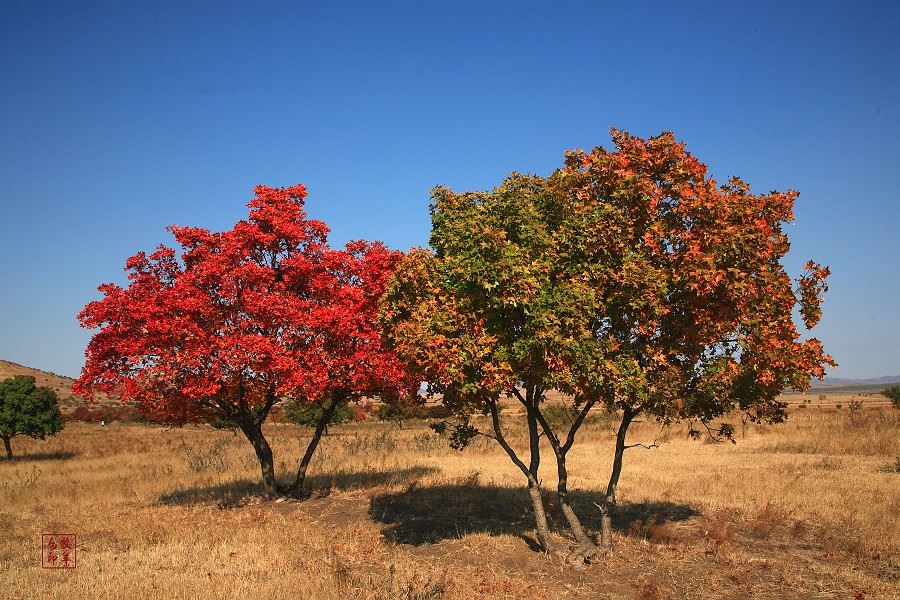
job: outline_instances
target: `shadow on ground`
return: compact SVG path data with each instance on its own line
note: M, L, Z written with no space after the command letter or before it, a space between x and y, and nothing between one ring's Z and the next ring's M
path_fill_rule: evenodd
M533 513L526 489L473 485L451 485L408 489L404 492L377 495L372 499L369 512L371 518L386 525L383 532L386 539L393 542L416 545L434 543L474 533L486 533L491 535L508 534L523 538L531 544L534 527ZM627 531L638 523L661 523L682 521L700 514L697 510L689 506L667 502L625 503L618 506L612 525L618 531ZM594 503L600 503L603 496L600 492L577 492L572 494L573 506L587 529L597 531L600 527L600 514ZM544 498L551 527L562 532L566 527L554 494L546 493Z
M304 491L306 495L320 496L327 495L333 491L347 491L387 485L407 485L435 470L431 468L418 466L404 469L380 471L361 471L329 473L310 475L305 482ZM181 505L214 504L223 508L238 506L248 498L263 496L263 486L257 481L242 479L216 485L192 487L167 493L160 497L159 502L164 505Z
M6 462L31 462L53 460L68 460L78 455L78 452L70 451L57 451L55 452L44 452L18 455L14 455L10 461L8 459L0 460L0 465Z

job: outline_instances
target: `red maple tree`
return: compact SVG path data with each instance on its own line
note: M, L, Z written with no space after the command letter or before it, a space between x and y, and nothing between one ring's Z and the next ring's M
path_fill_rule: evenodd
M403 254L378 243L351 242L341 251L327 246L327 224L307 218L304 208L306 188L300 185L285 188L256 187L248 219L240 221L230 230L219 233L200 228L173 226L169 228L183 251L179 259L174 249L162 245L152 254L139 253L127 260L128 286L100 285L103 298L88 304L78 316L83 327L97 329L86 350L87 361L73 391L90 398L99 394L117 395L123 402L135 402L146 415L174 426L199 421L241 430L253 446L259 461L266 495L270 497L280 492L300 493L308 464L323 430L337 403L377 395L389 400L408 393L417 386L393 353L383 347L375 314L386 280ZM308 447L293 484L280 489L275 476L273 454L261 427L274 406L287 399L324 406L323 419Z

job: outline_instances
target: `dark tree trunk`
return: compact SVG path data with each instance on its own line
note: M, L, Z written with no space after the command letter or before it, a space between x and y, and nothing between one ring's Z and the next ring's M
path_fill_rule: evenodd
M10 442L10 437L4 435L3 438L4 445L6 452L7 460L12 460L13 456L12 450Z
M489 405L491 414L495 438L513 462L527 478L529 497L533 507L538 542L544 552L551 553L559 553L557 546L550 537L550 531L541 493L538 471L540 462L539 441L537 422L532 414L528 412L528 419L530 454L530 464L526 466L506 440L503 434L499 418L499 413L496 401L491 400Z
M627 431L637 412L630 408L626 408L623 413L622 420L617 432L614 459L611 473L605 497L600 507L601 515L601 545L607 554L612 554L612 520L616 505L616 491L621 472L624 452L626 448L625 442Z
M541 494L539 477L540 455L538 423L533 414L529 411L527 415L528 428L529 432L530 462L527 475L529 486L529 493L534 509L538 540L542 548L547 552L557 552L556 544L551 540L549 528Z
M268 498L273 498L277 496L279 491L275 474L273 454L272 450L262 432L261 424L251 423L241 423L241 430L252 444L258 459L260 465L264 489L264 495Z
M276 497L280 491L275 474L273 452L262 431L262 426L268 416L271 409L277 401L274 387L270 387L266 395L265 403L255 410L251 409L246 402L243 378L239 378L236 391L238 408L234 409L227 402L217 406L229 420L237 425L251 443L259 461L264 489L264 496L270 499Z
M528 493L532 504L535 517L536 534L539 544L544 552L553 553L558 551L556 545L550 537L550 531L544 506L539 481L532 477L528 477Z
M333 394L331 399L317 425L312 437L302 458L299 464L297 474L294 482L287 488L286 492L292 495L297 496L302 495L303 487L306 477L309 465L322 436L327 430L327 425L333 416L341 397L337 394Z
M558 484L557 493L561 509L571 530L579 545L588 548L593 546L572 506L568 495L567 482L566 452L557 453Z
M568 431L565 443L561 444L559 439L549 423L544 417L540 410L535 397L520 398L526 409L540 424L556 458L558 477L557 495L562 512L578 544L578 549L569 556L570 560L575 561L580 557L585 561L589 561L596 552L596 547L586 533L570 501L567 484L568 477L567 464L567 454L573 445L578 430L595 402L589 402L584 405Z

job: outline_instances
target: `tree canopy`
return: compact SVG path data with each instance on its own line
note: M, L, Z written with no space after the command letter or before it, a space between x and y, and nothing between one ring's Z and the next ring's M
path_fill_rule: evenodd
M645 140L614 129L615 150L569 151L562 167L547 177L513 174L493 191L459 193L440 187L433 190L431 250L412 251L401 263L388 290L382 316L389 339L404 358L424 371L432 387L463 415L476 409L491 415L494 436L528 478L543 546L550 546L543 529L538 483L539 435L546 434L558 464L560 504L579 545L592 550L566 495L566 456L588 411L598 406L621 414L613 472L603 508L607 546L609 510L613 507L628 426L641 413L669 423L685 419L704 425L712 436L730 435L730 425L711 423L736 407L756 420L779 421L785 408L776 398L786 387L803 390L833 362L816 338L802 339L791 314L796 307L808 329L818 322L828 269L810 261L801 277L792 282L782 263L790 244L782 226L792 220L796 191L754 194L738 177L721 186L670 132ZM502 438L498 400L510 396L524 407L531 441L531 457L527 465ZM559 432L544 416L542 406L550 389L569 395L578 412L570 426Z
M44 439L49 435L54 435L63 429L64 425L58 405L57 393L48 387L36 387L34 376L15 376L0 381L0 436L3 440L8 460L13 457L10 440L17 435L24 435L37 439Z
M209 422L238 428L248 437L259 459L267 495L277 492L271 448L262 433L262 425L275 404L285 399L323 405L323 427L338 403L369 395L398 396L412 385L402 363L382 345L376 317L377 304L388 276L402 255L377 243L356 241L337 251L327 245L328 226L305 215L306 188L301 185L286 188L256 187L248 218L239 222L230 230L218 233L201 228L174 226L170 228L182 250L180 258L173 249L162 245L150 255L140 252L126 261L129 283L125 288L110 283L99 287L105 297L87 305L79 316L83 327L99 329L88 344L86 364L72 391L81 395L112 394L136 404L155 419L178 425L190 422ZM307 464L302 464L291 491L299 491ZM318 440L316 436L307 451L310 457Z

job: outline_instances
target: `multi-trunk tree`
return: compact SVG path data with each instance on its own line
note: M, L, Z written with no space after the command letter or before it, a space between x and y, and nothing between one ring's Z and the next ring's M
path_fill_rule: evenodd
M433 392L441 393L444 402L463 418L453 431L453 444L462 447L473 435L484 434L496 440L526 479L539 544L548 552L569 555L569 550L558 546L551 537L542 496L540 473L541 405L548 390L555 388L557 366L549 363L547 347L557 335L551 322L565 318L564 303L570 301L557 286L559 268L567 267L566 255L555 236L562 220L560 198L549 192L543 178L514 175L493 192L457 194L443 187L433 191L431 251L421 250L408 254L397 271L385 297L382 316L388 338L401 355L423 372ZM528 449L521 455L509 440L509 417L501 415L501 403L508 398L524 407L522 427L527 431ZM564 469L557 488L564 514L577 538L579 555L590 554L591 543L569 503ZM483 412L491 424L489 431L477 431L464 417L473 412ZM560 464L574 441L566 440L559 445Z
M611 548L610 523L630 424L641 414L669 423L688 419L716 437L729 436L731 425L712 422L737 408L756 420L775 422L784 418L784 407L776 398L785 388L803 389L832 362L816 339L802 340L791 314L798 307L807 329L817 323L828 270L811 261L796 283L786 273L782 262L789 246L782 226L791 220L795 192L752 195L747 185L736 178L721 186L707 174L707 169L668 133L645 140L614 130L615 151L569 152L564 167L545 178L513 174L495 191L459 194L439 187L432 197L432 251L411 252L398 268L382 309L387 335L404 358L424 370L435 389L462 414L478 409L491 416L494 436L527 479L540 541L546 550L556 550L549 537L540 496L540 437L545 435L557 465L559 503L577 543L576 557L589 558L596 552L569 500L567 456L589 411L597 406L619 415L612 471L601 505L601 544ZM498 402L505 395L522 406L530 440L527 465L504 440ZM569 395L576 411L573 421L561 430L543 414L548 389ZM457 440L476 434L465 425L458 431Z
M162 246L150 255L140 253L127 260L128 286L102 285L103 298L87 305L79 316L83 327L97 329L86 351L87 362L72 391L87 397L105 393L136 404L146 415L175 426L199 421L239 429L251 443L258 458L266 495L301 492L308 465L326 424L339 404L367 396L397 397L411 386L409 376L392 352L383 348L376 318L377 305L387 278L402 255L377 243L353 242L340 251L328 247L326 224L307 218L304 208L305 186L284 188L256 187L248 218L224 233L177 225L170 228L182 250L179 258L174 249ZM272 450L261 428L274 405L289 399L295 402L322 404L322 417L302 459L292 485L278 487Z

